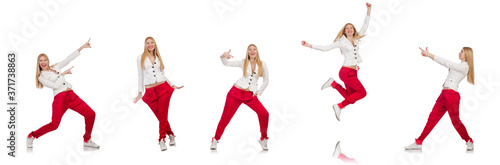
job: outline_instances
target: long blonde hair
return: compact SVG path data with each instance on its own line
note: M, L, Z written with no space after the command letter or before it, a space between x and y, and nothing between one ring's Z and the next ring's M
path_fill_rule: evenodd
M157 44L153 37L150 36L145 39L144 47L144 51L141 57L141 68L144 69L144 62L147 57L148 53L149 55L149 49L148 51L147 46L146 44L148 39L154 40L153 41L155 45L153 52L153 55L157 57L159 60L161 65L161 69L164 69L164 65L161 57L160 54Z
M45 57L47 60L48 64L50 64L50 61L48 57L45 53L41 53L37 58L36 69L37 67L36 72L36 78L35 76L36 83L36 87L41 89L42 88L44 87L42 83L41 83L38 78L42 75L41 74L42 68L40 66L39 61L41 57ZM50 66L51 69L54 66ZM58 63L54 64L55 65Z
M464 51L466 57L466 61L469 67L469 68L467 76L467 81L472 84L475 84L474 77L474 67L473 52L472 48L468 47L463 47L463 51Z
M346 27L349 25L351 25L353 27L354 31L354 32L353 36L355 40L358 40L364 37L366 35L359 35L359 34L355 27L352 23L349 23L345 24L343 28L340 31L336 37L334 41L334 42L340 40L341 37L346 35L345 32Z
M259 53L256 45L254 44L250 44L247 48L246 58L245 59L243 67L243 75L245 76L247 75L246 71L247 71L248 64L250 63L250 54L248 53L251 46L253 46L257 49L255 61L259 68L258 73L259 77L263 77L263 72L264 68L262 66L262 61L260 59Z

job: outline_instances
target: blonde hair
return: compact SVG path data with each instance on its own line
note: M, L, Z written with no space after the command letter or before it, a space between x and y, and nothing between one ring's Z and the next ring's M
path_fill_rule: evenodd
M467 76L467 81L472 84L475 84L474 77L474 67L473 52L472 48L468 47L463 47L463 51L464 51L466 57L466 61L469 67L468 73Z
M340 40L341 37L344 36L345 36L345 30L348 25L351 25L353 27L354 31L354 32L353 36L355 40L358 40L364 37L366 35L359 35L359 34L355 27L352 23L348 23L344 25L344 26L338 34L334 41L334 42Z
M155 45L153 52L153 55L157 57L159 60L161 65L161 69L164 69L164 65L157 45L156 42L153 37L150 36L145 39L144 47L144 51L141 57L141 68L144 69L144 62L146 58L149 53L149 51L146 44L148 39L154 40L153 41Z
M250 53L249 55L248 51L252 45L253 46L255 47L257 51L255 61L259 68L258 72L258 76L261 77L263 77L263 72L262 61L261 62L260 57L256 45L252 44L250 44L247 48L246 58L245 59L243 67L243 74L244 76L248 75L246 73L248 65L250 61Z
M41 74L42 68L40 66L39 61L41 57L45 57L47 60L48 64L50 64L50 61L48 57L45 53L41 53L37 58L36 69L37 67L36 72L36 78L35 76L36 83L36 87L41 89L42 88L44 87L42 83L41 83L38 78L42 75ZM57 63L52 66L50 66L51 69L54 65L58 64Z

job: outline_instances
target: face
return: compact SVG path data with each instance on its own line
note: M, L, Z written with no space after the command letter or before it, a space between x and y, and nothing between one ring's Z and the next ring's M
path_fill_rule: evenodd
M462 49L459 54L459 59L465 61L466 60L466 56L464 50Z
M353 36L354 32L354 27L351 25L347 25L345 28L345 29L344 33L348 36Z
M147 39L146 42L146 46L148 50L148 51L152 52L155 48L155 43L153 39Z
M257 48L254 46L250 46L248 49L248 53L250 57L250 59L255 59L257 55Z
M41 56L38 61L39 63L40 68L42 68L42 70L48 70L49 65L49 61L48 60L45 56Z

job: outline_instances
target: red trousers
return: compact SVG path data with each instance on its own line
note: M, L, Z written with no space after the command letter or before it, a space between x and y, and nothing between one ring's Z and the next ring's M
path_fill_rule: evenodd
M449 114L452 123L457 131L460 135L463 140L468 141L472 138L470 138L465 127L461 121L459 117L459 109L460 97L459 93L453 90L442 90L442 92L438 98L430 114L426 125L423 131L417 140L416 138L417 144L422 142L432 130L446 112Z
M56 95L54 98L52 106L52 121L31 133L36 138L40 137L47 133L57 129L61 121L62 117L67 110L67 109L71 109L80 114L84 117L85 121L85 133L83 137L85 142L90 139L95 119L95 112L81 99L73 92L73 89L68 91L62 92Z
M166 82L165 82L161 84L150 88L146 88L146 91L142 99L151 109L159 121L159 140L166 138L166 134L170 135L174 135L169 124L168 119L168 111L170 100L171 97L174 91L174 89Z
M342 108L350 104L352 104L361 99L365 97L367 93L365 89L359 80L357 76L357 70L350 68L346 67L342 67L339 72L339 77L344 83L346 88L342 87L339 83L334 82L330 85L334 88L343 96L345 100L340 103L341 104L340 108Z
M269 113L264 107L258 99L257 96L253 96L253 92L245 91L237 88L233 86L227 95L226 101L223 112L214 137L217 141L220 139L226 127L237 110L239 106L243 103L248 106L257 113L260 125L261 139L267 138L267 133L269 117Z

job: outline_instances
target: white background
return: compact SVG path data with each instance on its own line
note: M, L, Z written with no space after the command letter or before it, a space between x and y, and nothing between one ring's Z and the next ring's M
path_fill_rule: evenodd
M18 131L17 158L9 158L5 150L1 156L2 164L23 163L49 164L162 163L185 164L337 164L343 161L332 157L334 146L340 139L344 154L364 164L499 164L499 106L498 39L498 3L490 1L470 1L390 0L372 1L373 7L368 34L361 45L363 60L358 76L368 92L367 97L348 107L342 112L342 122L336 121L331 105L341 101L342 97L332 89L320 90L321 86L330 76L339 81L338 75L343 59L338 50L322 52L302 47L300 41L305 40L313 44L325 45L331 43L343 25L351 21L359 30L366 13L365 1L302 0L298 1L229 0L151 1L126 1L71 0L65 1L41 0L37 1L4 1L0 6L1 29L0 52L19 51L18 92L19 108L17 121ZM209 146L222 112L226 95L232 85L241 75L241 69L224 67L217 56L230 49L237 60L243 58L247 47L250 43L257 44L262 60L266 61L270 74L270 83L260 99L270 113L269 137L269 152L262 152L257 142L260 135L257 117L253 111L242 105L227 128L219 144L217 152L210 152ZM84 118L70 109L64 116L59 128L34 141L34 148L28 151L25 146L27 134L51 121L52 89L35 89L36 56L42 52L48 54L52 63L60 61L84 43L91 36L92 48L83 50L82 55L67 66L76 66L66 78L73 86L73 90L98 113L92 138L102 146L99 150L84 150L82 146ZM446 76L447 69L420 55L418 47L428 46L431 53L458 62L458 53L463 46L473 47L475 58L476 86L463 82L459 86L462 99L460 116L475 144L475 151L467 153L465 143L456 132L446 114L426 140L423 152L404 152L403 147L410 144L421 132ZM141 101L137 104L131 104L137 90L136 57L142 53L146 36L155 37L164 61L168 78L185 88L175 91L171 100L169 120L177 139L177 145L162 153L157 144L158 122L149 108ZM9 38L13 35L25 38L25 42L14 44ZM48 12L39 3L54 3L57 7ZM25 26L33 26L31 34L22 34ZM8 118L5 111L0 115L4 124ZM6 137L8 132L5 125L0 129ZM215 8L214 4L225 6L227 10ZM0 68L7 68L5 57ZM6 70L0 75L6 78ZM6 87L5 78L1 86ZM5 94L0 100L6 100Z

